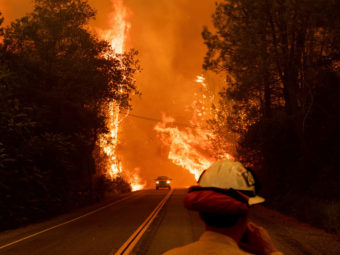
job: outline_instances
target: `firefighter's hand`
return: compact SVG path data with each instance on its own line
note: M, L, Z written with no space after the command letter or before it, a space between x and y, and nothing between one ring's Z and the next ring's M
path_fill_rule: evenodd
M246 229L245 238L243 238L239 244L240 247L245 250L252 253L261 255L280 254L281 254L275 247L267 231L263 228L254 224L255 223L249 222Z

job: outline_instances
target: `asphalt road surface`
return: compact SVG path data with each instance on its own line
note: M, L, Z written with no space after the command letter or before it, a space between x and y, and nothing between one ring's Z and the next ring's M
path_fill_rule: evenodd
M186 190L180 189L173 191L169 199L165 201L168 190L144 190L121 196L114 201L108 201L61 216L48 221L18 229L0 233L0 255L7 255L55 255L73 255L77 254L106 255L115 254L136 232L140 237L134 239L136 244L133 248L132 254L158 255L171 248L181 246L197 240L204 229L203 225L197 214L186 210L183 206L183 200ZM278 248L286 255L324 254L331 255L340 254L340 238L302 223L261 206L251 208L251 219L256 223L265 227L269 232ZM165 202L163 207L159 206L161 202ZM135 231L139 229L144 229L143 231Z

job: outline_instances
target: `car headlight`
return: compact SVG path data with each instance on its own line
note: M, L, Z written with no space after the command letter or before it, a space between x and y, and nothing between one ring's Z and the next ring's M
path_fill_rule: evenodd
M170 184L170 180L167 180L167 183Z

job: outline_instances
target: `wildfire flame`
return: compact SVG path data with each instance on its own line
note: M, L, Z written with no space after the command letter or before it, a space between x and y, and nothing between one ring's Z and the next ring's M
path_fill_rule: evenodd
M136 167L133 171L132 173L127 172L127 178L129 179L131 187L133 191L140 190L144 188L146 184L146 182L141 179L139 175L140 169L141 168Z
M129 11L125 6L123 0L111 0L112 5L114 10L111 14L109 23L111 29L105 30L98 30L104 40L109 41L112 47L116 53L121 54L124 52L124 48L128 33L131 25L128 21Z
M193 115L189 125L192 127L187 127L183 129L179 129L175 124L175 118L163 114L162 118L162 122L158 122L154 128L157 131L162 142L169 147L169 152L168 157L173 163L182 167L194 175L197 181L202 172L206 169L218 158L223 158L234 159L231 155L227 153L223 155L216 155L211 144L211 139L214 135L208 129L204 128L206 120L210 117L210 113L206 111L210 108L212 98L208 95L207 84L205 83L205 79L203 75L197 77L195 81L200 84L199 93L195 93L197 98L194 100L190 107L193 111Z
M202 86L206 88L207 86L205 82L205 79L203 75L198 75L196 78L196 82L201 84Z
M118 175L122 173L122 169L121 164L117 157L116 153L117 147L119 140L118 141L119 122L120 124L119 115L119 107L115 102L110 102L106 107L108 116L106 125L109 130L109 133L102 136L100 140L100 146L108 158L109 166L106 173L111 179L115 179Z
M108 118L106 123L109 133L102 136L99 141L100 147L107 157L108 161L106 168L106 174L109 178L113 179L121 176L129 182L133 191L143 189L145 185L139 176L139 168L135 168L133 171L123 170L122 165L117 155L117 147L119 143L118 133L119 135L119 125L123 119L120 116L120 107L116 102L111 102L104 105L105 111ZM107 30L98 29L98 32L104 40L109 41L113 50L118 54L124 53L124 48L128 32L131 26L127 20L129 11L124 5L123 0L111 0L114 11L110 14L110 25L111 29ZM121 89L120 93L125 93Z
M204 130L197 130L193 128L188 127L181 131L178 127L172 127L168 125L173 125L175 119L171 117L167 117L164 113L161 121L154 128L160 136L161 140L164 144L168 145L170 149L168 157L174 164L181 166L186 169L195 176L197 181L202 171L210 166L214 160L209 155L205 154L208 149L209 151L209 142L208 140L209 132Z

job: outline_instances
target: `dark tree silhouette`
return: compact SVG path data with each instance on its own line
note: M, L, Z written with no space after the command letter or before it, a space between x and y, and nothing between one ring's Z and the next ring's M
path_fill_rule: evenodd
M283 202L299 195L305 195L294 204L303 211L301 200L306 201L306 192L313 197L308 207L312 207L313 202L325 199L336 201L339 188L340 175L336 161L340 154L338 148L335 144L339 143L339 122L334 121L339 118L339 80L340 19L337 14L340 10L339 1L318 0L314 1L274 0L255 1L249 0L228 0L217 4L213 18L215 30L211 33L206 27L202 34L208 49L204 63L204 68L218 72L225 72L228 85L220 94L221 98L217 113L217 118L210 121L213 129L217 135L216 144L226 143L231 136L228 132L232 131L238 139L239 144L238 148L239 158L256 169L265 181L264 188L269 196ZM334 224L334 213L340 210L340 204L334 201L336 210L330 209L325 206L319 208L319 215L331 214L324 217L330 220L325 225L331 228L340 228L339 221Z
M105 102L113 100L123 108L130 107L130 95L136 91L133 76L137 69L135 51L117 56L112 50L108 42L100 40L86 29L88 23L95 15L95 11L83 0L36 0L34 11L30 14L13 22L10 26L1 31L2 40L0 54L0 125L0 228L12 227L33 220L38 220L100 198L107 184L97 172L92 153L99 135L107 131L101 106ZM124 94L117 92L121 89L125 90ZM126 185L120 185L126 190Z

